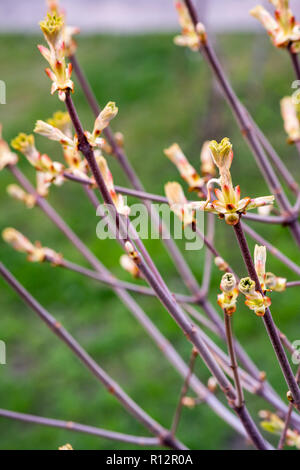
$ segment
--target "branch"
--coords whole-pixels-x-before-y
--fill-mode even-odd
[[[291,281],[286,283],[286,288],[294,287],[299,286],[300,286],[300,280],[296,281]]]
[[[211,250],[207,249],[206,248],[205,254],[203,276],[201,288],[204,296],[208,295],[209,288],[211,276],[212,266],[212,254]],[[207,221],[208,219],[207,239],[210,243],[213,243],[214,238],[215,224],[215,218],[213,214],[208,214]]]
[[[293,403],[290,403],[288,413],[286,417],[285,422],[284,428],[281,435],[278,445],[278,450],[282,450],[283,446],[284,446],[288,430],[291,418],[291,416],[293,408]],[[299,383],[300,375],[300,366],[299,366],[297,371],[296,378],[297,383]]]
[[[295,73],[297,79],[300,80],[300,67],[298,59],[298,54],[293,53],[291,50],[291,44],[288,48],[288,50],[292,63]]]
[[[190,379],[193,373],[196,358],[198,354],[197,349],[196,351],[193,347],[189,363],[189,369],[181,390],[178,404],[176,408],[171,428],[171,434],[174,436],[177,430],[182,410],[183,406],[183,399],[188,391]]]
[[[60,263],[52,267],[59,267],[67,269],[78,273],[86,277],[93,279],[111,287],[117,289],[127,290],[143,295],[154,297],[157,297],[154,291],[148,287],[120,280],[110,273],[110,275],[102,274],[96,271],[91,270],[69,261],[63,258]],[[180,303],[188,303],[196,304],[198,301],[191,296],[189,296],[172,292],[172,296]],[[49,257],[45,260],[52,264],[53,259]]]
[[[79,432],[96,436],[115,441],[119,441],[133,444],[141,446],[159,446],[162,442],[157,438],[152,438],[140,436],[135,436],[107,430],[100,428],[69,421],[65,421],[54,419],[28,414],[16,412],[8,410],[0,409],[0,416],[4,418],[36,424],[44,426],[65,429],[71,431]]]
[[[238,364],[236,359],[236,355],[234,347],[232,328],[231,321],[231,315],[227,314],[226,310],[224,310],[224,320],[226,332],[227,340],[228,353],[230,358],[231,363],[230,366],[233,372],[234,379],[237,396],[236,406],[240,408],[244,406],[244,396],[239,374],[238,368]]]

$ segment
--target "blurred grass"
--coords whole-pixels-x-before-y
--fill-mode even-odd
[[[126,149],[132,163],[148,190],[162,194],[165,181],[179,179],[176,170],[162,154],[162,149],[177,140],[195,167],[199,167],[199,150],[204,139],[231,137],[235,151],[233,170],[234,182],[241,185],[243,195],[259,196],[269,193],[248,149],[241,137],[230,112],[211,80],[211,74],[199,56],[173,46],[171,35],[130,37],[82,37],[77,55],[101,104],[113,99],[119,106],[119,114],[112,127],[125,133]],[[125,308],[109,289],[70,273],[46,265],[39,266],[27,263],[22,255],[16,253],[0,240],[1,258],[28,290],[67,327],[88,351],[124,388],[136,401],[165,426],[170,426],[182,381]],[[119,405],[1,280],[0,284],[1,300],[0,337],[7,345],[7,366],[1,366],[0,403],[3,408],[86,423],[122,432],[146,434],[145,430],[123,411]],[[299,180],[298,158],[293,148],[286,145],[279,110],[279,98],[291,92],[292,70],[285,54],[274,50],[264,36],[240,35],[219,36],[216,45],[235,88],[295,176]],[[5,139],[9,140],[21,131],[32,132],[35,120],[47,118],[63,104],[49,94],[50,82],[43,73],[44,63],[36,48],[37,37],[1,36],[3,46],[0,51],[1,77],[7,84],[7,105],[0,107]],[[99,241],[94,234],[98,219],[80,187],[67,182],[63,188],[51,188],[50,201],[75,231],[114,273],[130,280],[120,269],[118,262],[121,251],[114,241]],[[123,449],[131,446],[61,430],[49,429],[0,419],[1,449],[54,449],[67,441],[78,449]],[[61,251],[67,259],[84,264],[83,260],[52,224],[36,209],[29,211],[6,196],[6,185],[13,182],[12,176],[4,170],[1,174],[0,196],[1,200],[0,227],[13,226],[30,238]],[[188,447],[204,449],[244,447],[243,441],[204,404],[193,410],[184,410],[178,434]],[[239,339],[261,370],[266,370],[271,382],[284,398],[286,388],[261,321],[248,311],[241,300],[235,318],[235,328]],[[274,293],[272,310],[277,323],[293,340],[299,338],[299,292],[295,289],[280,295]],[[138,299],[149,315],[188,361],[190,347],[178,328],[155,299]],[[216,245],[241,276],[245,271],[230,227],[217,223]],[[184,287],[159,241],[145,241],[171,288],[184,292]],[[287,229],[254,224],[270,241],[299,264],[299,255]],[[91,128],[94,120],[77,85],[74,100],[86,128]],[[185,253],[196,276],[201,282],[204,255],[203,251]],[[37,146],[57,160],[58,146],[38,137]],[[268,269],[291,279],[296,279],[275,259],[269,256]],[[215,305],[220,273],[213,271],[210,299]],[[109,162],[118,185],[127,182],[112,158]],[[247,396],[250,409],[255,413],[266,404],[255,397]],[[209,375],[200,360],[195,368],[201,380],[206,381]],[[19,165],[31,179],[34,174],[22,157]]]

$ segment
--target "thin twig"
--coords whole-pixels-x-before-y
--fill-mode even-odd
[[[288,413],[285,419],[284,429],[283,429],[278,445],[278,450],[282,450],[285,443],[286,438],[288,430],[290,423],[291,416],[293,409],[293,403],[290,403]],[[296,379],[297,383],[299,383],[300,375],[300,367],[299,365],[296,375]]]
[[[298,54],[291,51],[291,46],[292,44],[289,45],[288,50],[292,63],[295,73],[296,76],[299,81],[300,79],[300,66],[298,58]]]
[[[198,327],[199,334],[220,365],[225,370],[226,374],[233,378],[233,372],[231,366],[231,361],[227,354],[217,345],[211,339],[203,330]],[[247,372],[240,368],[240,375],[243,382],[244,386],[249,392],[254,393],[258,390],[261,385],[259,381],[258,381],[247,373]]]
[[[291,281],[286,283],[286,288],[294,287],[299,286],[300,286],[300,280],[296,281]]]
[[[110,275],[102,274],[96,271],[91,270],[77,264],[69,261],[65,259],[62,259],[59,264],[53,264],[54,267],[59,267],[67,269],[78,273],[82,275],[95,280],[101,283],[109,286],[116,289],[121,289],[126,290],[137,293],[143,295],[153,297],[157,297],[154,291],[148,287],[120,280],[110,273]],[[191,296],[172,292],[172,296],[180,303],[187,303],[196,304],[198,301]],[[45,260],[49,262],[49,263],[53,263],[54,259],[48,256]]]
[[[227,340],[228,352],[230,359],[231,363],[230,367],[232,368],[237,396],[236,406],[240,408],[244,405],[244,396],[242,387],[239,375],[238,364],[236,359],[236,355],[234,347],[232,328],[231,320],[232,320],[231,316],[224,309],[224,320],[226,332]]]
[[[157,438],[152,438],[121,433],[108,430],[71,421],[65,421],[49,418],[1,409],[0,410],[0,417],[18,421],[40,425],[48,427],[52,427],[64,429],[70,431],[78,432],[92,435],[106,439],[139,445],[140,446],[159,446],[161,441]]]
[[[186,395],[187,391],[188,393],[190,379],[193,373],[196,358],[198,354],[197,349],[196,351],[193,347],[192,352],[190,358],[189,365],[189,369],[181,390],[179,400],[175,412],[171,428],[171,434],[174,436],[176,433],[181,415],[182,410],[183,406],[183,399]]]
[[[207,295],[209,290],[211,276],[212,266],[212,252],[208,249],[206,249],[205,254],[204,267],[203,271],[203,276],[201,288],[203,295]],[[208,214],[208,226],[206,238],[211,243],[213,243],[214,239],[215,219],[214,215],[212,214]]]
[[[296,146],[299,157],[300,157],[300,140],[298,140],[295,142],[295,146]]]

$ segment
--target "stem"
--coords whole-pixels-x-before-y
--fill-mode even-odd
[[[208,249],[206,249],[205,254],[204,266],[204,270],[201,288],[202,292],[204,296],[207,296],[209,289],[211,276],[212,266],[212,252]],[[215,218],[213,214],[208,214],[208,219],[207,217],[208,223],[207,238],[210,243],[213,243],[215,227]]]
[[[107,430],[100,428],[69,421],[65,421],[54,419],[28,414],[16,412],[8,410],[0,409],[0,416],[4,418],[36,424],[49,427],[53,427],[88,434],[115,441],[119,441],[133,444],[141,446],[159,446],[161,441],[157,438],[152,438],[140,436],[135,436]]]
[[[121,186],[115,185],[115,189],[117,193],[134,197],[155,202],[164,203],[169,203],[166,197],[154,194],[148,193],[144,191],[139,191],[134,189],[128,188]],[[64,177],[72,181],[89,186],[92,186],[96,183],[92,179],[87,177],[83,178],[79,177],[67,172],[64,172]]]
[[[235,346],[237,353],[238,357],[240,361],[250,374],[258,380],[260,376],[260,372],[257,367],[250,358],[245,352],[241,345],[235,340]],[[226,341],[226,335],[224,325],[221,319],[211,304],[207,299],[203,299],[202,306],[209,318],[214,322],[218,329],[220,338]]]
[[[293,403],[290,403],[289,408],[285,421],[284,429],[283,429],[278,445],[278,450],[282,450],[285,442],[287,433],[289,426],[293,409]],[[300,375],[300,366],[299,366],[297,371],[296,378],[297,383],[299,383]]]
[[[258,450],[274,450],[273,447],[264,440],[256,425],[248,411],[246,407],[242,406],[241,408],[237,409],[236,410],[242,423],[247,431],[249,437]]]
[[[298,54],[293,53],[291,50],[290,46],[289,45],[288,49],[291,59],[295,73],[296,76],[299,81],[300,79],[300,67],[298,58]]]
[[[270,309],[267,307],[263,320],[276,355],[289,388],[293,396],[295,406],[300,410],[300,390],[294,376],[283,347],[281,343],[277,328],[274,323]],[[234,229],[242,254],[250,278],[255,281],[257,291],[264,295],[253,263],[247,242],[240,221],[234,227]]]
[[[299,192],[294,206],[293,209],[294,213],[297,214],[299,213],[300,209],[300,192]]]
[[[300,140],[297,140],[295,143],[298,153],[299,157],[300,155]]]
[[[291,281],[286,283],[286,288],[294,287],[296,286],[300,286],[300,280],[296,281]]]
[[[77,77],[81,87],[93,112],[96,118],[98,115],[101,111],[101,109],[89,84],[85,77],[85,76],[81,68],[75,55],[71,55],[69,58],[72,65],[74,71]]]
[[[197,322],[208,329],[219,337],[220,337],[220,332],[218,328],[216,327],[215,323],[210,320],[210,319],[203,315],[195,308],[189,304],[188,304],[183,303],[183,307],[188,314],[197,320]]]
[[[294,226],[297,225],[293,222],[294,223],[290,225],[293,225],[292,229],[294,233],[294,236],[299,238],[299,231],[297,227]],[[97,102],[95,107],[95,100],[94,98],[90,92],[90,94],[93,100],[94,99],[94,104],[93,102],[92,107],[94,110],[95,114],[97,114],[99,110],[99,109]],[[129,174],[129,180],[130,178],[132,182],[136,176],[132,169],[131,174]],[[85,79],[82,73],[81,72],[81,78],[80,76],[78,77],[80,81],[80,77],[81,79],[81,85],[82,83],[82,79],[85,80]],[[190,5],[190,10],[192,7],[192,5],[190,1],[186,2],[186,3]],[[125,171],[127,174],[128,176],[128,168],[126,168],[126,163],[125,166]],[[197,20],[196,15],[194,15],[194,22],[198,21]],[[139,184],[139,181],[134,182],[138,184]],[[118,160],[121,162],[122,159]],[[124,158],[124,154],[123,152],[123,156]],[[126,162],[127,164],[128,166],[128,162]],[[87,84],[88,83],[84,84],[87,85]],[[91,99],[90,102],[91,104]],[[126,155],[125,158],[126,160]]]
[[[247,213],[244,217],[246,220],[250,220],[263,223],[272,224],[285,224],[288,222],[288,218],[284,216],[266,216],[260,215],[253,213]]]
[[[234,346],[232,329],[231,320],[231,316],[227,314],[225,309],[224,314],[224,319],[226,332],[228,351],[231,363],[230,366],[232,368],[237,396],[236,407],[241,408],[244,404],[244,398],[242,386],[240,380],[238,368]]]
[[[224,317],[226,330],[228,350],[229,355],[231,362],[231,366],[233,373],[235,385],[237,393],[237,399],[234,408],[243,423],[245,428],[247,431],[250,438],[256,447],[260,450],[265,450],[268,448],[256,425],[252,419],[246,408],[244,401],[243,389],[241,384],[240,379],[234,346],[233,339],[232,329],[231,324],[231,316],[224,311]]]
[[[215,358],[216,360],[230,377],[234,377],[230,359],[222,349],[214,343],[210,337],[199,328],[198,329],[199,334]],[[244,386],[249,392],[254,393],[259,388],[260,384],[257,380],[253,378],[246,372],[242,369],[239,369],[241,379],[242,379]]]
[[[183,406],[183,399],[188,391],[190,379],[193,373],[196,358],[198,354],[196,350],[193,347],[192,352],[190,358],[189,365],[189,369],[181,390],[178,404],[176,408],[174,417],[173,422],[171,428],[171,434],[174,436],[176,433],[178,426]]]
[[[187,367],[175,350],[159,331],[133,299],[124,291],[120,289],[114,289],[116,293],[131,312],[142,325],[168,359],[182,376],[186,375]],[[85,257],[87,255],[86,250],[89,254],[89,260],[95,264],[98,271],[110,274],[92,254],[71,230],[47,202],[42,197],[37,197],[37,202],[40,207]],[[220,416],[224,419],[242,435],[244,429],[240,427],[239,422],[234,420],[234,418],[213,395],[209,393],[197,378],[193,377],[191,381],[191,385],[194,391],[199,395],[200,399],[205,401]],[[14,166],[9,168],[22,186],[31,194],[36,195],[35,191],[23,174]],[[253,364],[237,343],[239,355],[243,363],[255,376],[259,373]],[[282,412],[285,412],[279,401],[273,397],[274,393],[271,389],[271,393],[265,394],[264,398],[268,400],[273,400],[274,406],[278,407]],[[202,306],[210,316],[213,308],[206,301]],[[81,247],[85,247],[83,251]]]
[[[92,373],[107,389],[124,407],[133,416],[155,435],[166,445],[176,449],[185,449],[184,445],[173,439],[165,429],[152,418],[130,398],[116,382],[97,364],[79,344],[50,313],[45,310],[30,294],[14,277],[5,267],[1,262],[0,264],[0,274],[5,280],[18,294],[29,307],[38,314],[41,319],[68,347]]]
[[[244,403],[242,388],[240,382],[239,376],[237,375],[237,382],[238,380],[237,390],[239,391],[240,397],[232,401],[232,405],[235,411],[243,424],[248,436],[256,447],[260,450],[269,450],[273,448],[264,440],[255,423],[252,419]],[[232,332],[228,332],[230,339],[229,341],[231,354],[232,356],[231,363],[229,362],[227,357],[222,351],[218,351],[218,347],[202,332],[200,333],[203,339],[208,347],[212,347],[219,357],[221,364],[225,359],[225,364],[228,365],[236,381],[236,375],[238,371],[234,352]],[[253,388],[253,383],[248,383],[244,381],[245,388],[251,391],[251,385]],[[236,364],[235,368],[229,366],[232,362]],[[239,407],[238,402],[242,403]],[[243,379],[247,379],[246,375]]]
[[[280,437],[280,439],[278,445],[278,450],[282,450],[284,446],[286,438],[286,436],[289,426],[291,415],[293,409],[293,405],[292,402],[289,406],[288,414],[287,414],[284,426],[284,428]]]
[[[202,239],[205,245],[215,257],[221,257],[220,253],[219,253],[209,239],[202,233],[198,227],[195,229],[197,236]],[[226,271],[235,274],[231,267],[228,264]]]
[[[132,283],[123,281],[116,278],[113,275],[107,276],[81,266],[71,262],[63,259],[58,266],[73,271],[102,283],[108,285],[113,288],[118,289],[128,290],[139,294],[153,297],[157,297],[156,296],[155,292],[151,289],[145,286],[141,286],[137,284]],[[171,292],[172,296],[180,303],[196,303],[196,301],[193,297],[185,295]],[[47,260],[51,263],[52,261],[51,259]]]

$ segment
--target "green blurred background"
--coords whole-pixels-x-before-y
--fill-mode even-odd
[[[233,180],[241,185],[242,195],[257,196],[270,194],[206,65],[199,55],[173,46],[172,35],[160,35],[132,37],[83,36],[79,41],[78,57],[101,105],[112,99],[119,105],[119,114],[112,127],[125,133],[126,152],[147,190],[162,194],[165,181],[180,180],[176,170],[163,154],[163,149],[175,141],[179,143],[195,167],[199,169],[199,151],[204,140],[229,136],[234,146]],[[139,404],[166,427],[170,426],[183,381],[160,353],[129,312],[108,288],[78,275],[45,265],[29,264],[22,254],[15,252],[0,239],[1,259],[24,285],[79,341],[87,350],[124,388]],[[0,402],[2,408],[85,423],[117,431],[143,435],[147,433],[116,401],[22,302],[4,282],[0,280],[1,313],[0,318],[0,338],[7,344],[7,365],[1,367]],[[274,49],[264,35],[219,35],[216,40],[217,50],[238,94],[272,142],[295,177],[299,179],[299,159],[294,148],[287,145],[279,110],[279,98],[290,93],[293,74],[287,55]],[[3,46],[0,50],[1,78],[7,85],[7,104],[0,107],[4,138],[9,141],[19,132],[32,132],[36,119],[47,119],[54,111],[65,108],[56,96],[50,96],[50,82],[43,72],[45,63],[35,46],[42,38],[10,35],[1,37]],[[98,241],[95,232],[98,217],[79,186],[68,181],[62,188],[51,188],[49,201],[105,265],[123,279],[132,280],[119,266],[120,248],[114,241]],[[8,226],[15,227],[31,239],[62,252],[67,259],[87,265],[72,246],[37,208],[29,210],[6,195],[6,186],[14,181],[10,172],[3,170],[0,176],[0,230]],[[68,441],[77,449],[130,449],[129,445],[70,432],[0,419],[0,449],[54,449]],[[177,436],[190,448],[207,449],[245,448],[245,442],[205,405],[201,404],[192,410],[184,409]],[[261,320],[251,313],[241,299],[234,319],[235,331],[240,341],[280,394],[285,397],[286,387]],[[297,288],[281,294],[272,294],[274,319],[291,340],[299,339],[299,295]],[[137,297],[141,306],[187,361],[190,353],[190,346],[179,329],[157,300]],[[217,220],[216,231],[216,246],[242,277],[245,271],[231,228]],[[160,242],[147,240],[146,244],[170,287],[178,291],[186,292],[173,265]],[[253,224],[266,238],[299,264],[300,256],[286,228]],[[91,129],[93,117],[76,82],[74,100],[85,127]],[[198,280],[202,279],[204,251],[185,253]],[[55,159],[61,159],[59,146],[37,136],[37,147]],[[270,255],[268,259],[268,269],[291,280],[297,277]],[[256,421],[258,410],[268,408],[262,400],[247,394],[246,399]],[[221,274],[214,268],[209,299],[215,306]],[[112,156],[109,161],[117,185],[127,183]],[[199,359],[195,368],[200,379],[206,382],[210,375]],[[20,167],[33,180],[34,172],[21,156]],[[222,393],[216,393],[223,402]]]

